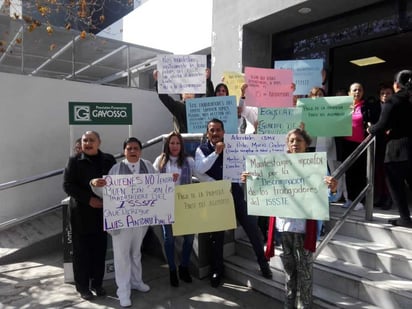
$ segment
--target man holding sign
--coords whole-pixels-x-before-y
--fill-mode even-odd
[[[224,125],[222,121],[218,119],[211,119],[207,125],[207,141],[199,146],[196,151],[195,162],[195,168],[200,181],[214,181],[223,179],[223,152],[225,145],[223,141],[224,133]],[[235,211],[237,219],[244,229],[250,240],[255,252],[262,274],[266,278],[271,278],[272,274],[267,261],[264,255],[263,248],[263,244],[258,232],[257,221],[252,217],[248,216],[247,211],[247,206],[244,199],[243,188],[237,183],[232,183],[231,188],[235,206]],[[223,257],[224,231],[218,231],[211,234],[212,249],[211,274],[211,284],[213,288],[219,286],[223,272]]]

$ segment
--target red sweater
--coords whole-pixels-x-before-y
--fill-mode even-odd
[[[306,230],[304,246],[305,249],[315,253],[316,248],[317,232],[317,225],[316,220],[306,219]],[[270,217],[269,222],[268,236],[266,249],[265,254],[266,259],[268,260],[275,255],[274,246],[274,242],[273,240],[276,223],[276,217]]]

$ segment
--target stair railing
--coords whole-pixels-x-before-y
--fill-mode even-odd
[[[319,244],[314,255],[315,259],[336,233],[345,222],[347,218],[356,205],[365,197],[365,220],[372,221],[373,203],[374,164],[375,152],[375,138],[369,134],[365,139],[355,150],[331,175],[338,180],[361,155],[367,149],[367,168],[366,172],[367,178],[367,185],[349,206],[344,213],[336,222],[334,226]],[[64,168],[18,180],[14,180],[6,183],[0,184],[0,191],[20,186],[26,184],[49,178],[63,174]],[[60,208],[65,204],[59,202],[58,204],[23,217],[15,218],[0,224],[0,231],[4,230],[11,226],[19,224]],[[163,141],[167,134],[163,134],[148,141],[142,145],[143,149],[151,146]],[[199,140],[204,136],[200,132],[193,134],[182,134],[185,140]],[[124,155],[121,153],[115,155],[116,159],[122,158]]]
[[[12,188],[49,178],[63,174],[64,169],[58,169],[52,171],[22,179],[10,181],[2,184],[0,184],[0,191],[6,190]],[[37,217],[56,210],[62,207],[64,203],[61,202],[49,207],[41,210],[29,215],[16,218],[0,223],[0,232],[12,226],[28,221]],[[163,141],[167,136],[169,134],[164,134],[149,140],[142,144],[142,149],[149,147]],[[199,140],[199,142],[204,135],[202,133],[181,134],[185,140]],[[124,157],[124,153],[119,153],[113,156],[117,159]]]
[[[352,202],[341,217],[337,219],[336,223],[319,244],[313,256],[315,260],[322,250],[323,250],[345,222],[350,214],[358,203],[365,197],[365,221],[372,221],[373,217],[374,180],[375,153],[376,145],[375,137],[369,134],[349,157],[330,175],[338,180],[352,165],[355,161],[359,159],[363,152],[367,150],[367,158],[366,175],[367,181],[366,185],[357,197]]]

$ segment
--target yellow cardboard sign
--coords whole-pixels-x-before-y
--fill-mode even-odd
[[[230,191],[231,183],[225,179],[221,181],[206,182],[187,185],[175,186],[175,222],[173,225],[173,236],[209,232],[227,230],[236,228],[236,222],[233,197]]]
[[[223,74],[224,80],[223,78],[223,83],[225,83],[228,88],[229,92],[229,95],[233,95],[236,96],[236,102],[240,102],[239,101],[241,93],[241,86],[245,83],[244,76],[242,73],[232,72],[224,72]]]

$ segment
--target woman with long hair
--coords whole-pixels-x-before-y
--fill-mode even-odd
[[[192,178],[194,171],[194,159],[185,154],[183,136],[179,133],[174,131],[169,134],[165,140],[162,154],[157,157],[153,165],[155,169],[161,173],[173,173],[173,179],[176,185],[189,184],[192,182]],[[170,275],[170,285],[177,287],[179,283],[175,261],[175,237],[173,236],[172,225],[163,225],[162,227],[164,239],[164,246],[169,267]],[[182,236],[184,237],[181,255],[181,262],[179,266],[179,275],[180,279],[188,283],[193,282],[189,271],[190,257],[192,250],[194,235],[192,234]]]

